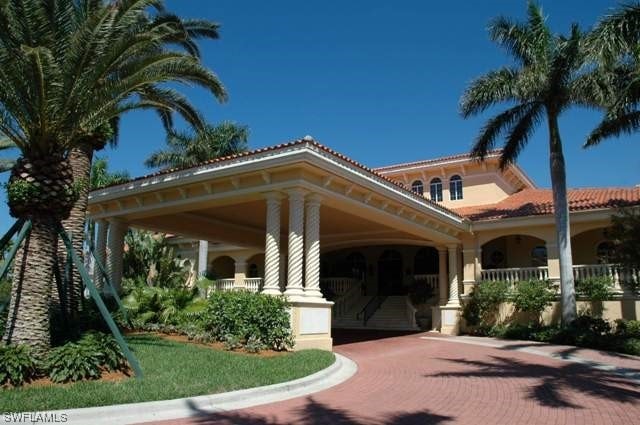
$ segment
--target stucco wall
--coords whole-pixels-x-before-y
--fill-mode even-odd
[[[597,247],[600,243],[608,240],[603,227],[599,229],[595,229],[575,235],[572,239],[572,246],[573,260],[574,264],[596,264],[599,262],[597,256]]]
[[[482,263],[483,269],[492,268],[496,268],[531,267],[547,264],[535,264],[533,260],[532,253],[533,249],[538,246],[545,246],[544,240],[524,235],[510,235],[495,239],[482,246]],[[494,263],[493,259],[497,257],[493,254],[497,251],[504,255],[504,259],[502,263]]]

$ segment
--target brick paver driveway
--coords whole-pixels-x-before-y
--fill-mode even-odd
[[[511,350],[431,340],[420,339],[417,334],[372,339],[367,341],[340,343],[346,336],[338,336],[335,350],[357,362],[359,369],[355,376],[343,384],[310,396],[233,412],[197,416],[189,419],[166,422],[174,424],[398,424],[510,424],[640,424],[640,388],[636,382],[578,364]]]

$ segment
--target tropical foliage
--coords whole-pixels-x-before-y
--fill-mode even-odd
[[[189,123],[200,125],[202,121],[198,113],[170,82],[187,83],[204,87],[219,99],[225,99],[225,92],[216,76],[202,65],[195,40],[203,37],[216,38],[218,25],[202,20],[183,20],[167,12],[161,0],[85,1],[63,0],[52,2],[8,0],[0,10],[0,109],[0,132],[12,141],[22,153],[12,171],[9,186],[28,184],[32,197],[8,200],[14,217],[32,219],[33,226],[27,247],[16,261],[19,278],[14,287],[34,295],[30,297],[12,296],[10,323],[4,336],[6,342],[29,344],[41,353],[49,347],[49,323],[48,319],[49,287],[56,256],[56,227],[59,220],[67,219],[78,198],[82,204],[76,208],[75,225],[66,227],[74,233],[74,247],[80,252],[83,240],[84,213],[91,152],[117,136],[118,120],[122,114],[137,109],[157,110],[165,126],[172,124],[172,113],[178,113]],[[67,157],[73,149],[80,149],[75,158],[82,163],[82,170],[72,169]],[[77,305],[79,288],[77,284],[68,291]],[[73,190],[74,176],[79,189]]]
[[[97,158],[92,162],[90,177],[90,188],[93,190],[103,187],[124,183],[130,179],[129,173],[125,171],[121,171],[113,172],[109,171],[109,165],[106,158]]]
[[[610,235],[614,242],[614,260],[630,268],[640,268],[640,210],[628,208],[620,210],[619,214],[613,217],[613,223]]]
[[[193,133],[181,132],[171,132],[167,138],[167,149],[156,152],[149,157],[145,163],[149,167],[158,168],[184,168],[194,166],[211,159],[240,153],[247,150],[249,132],[248,127],[229,122],[224,122],[216,126],[207,125]]]
[[[558,120],[562,113],[574,106],[602,107],[601,91],[597,89],[602,81],[585,67],[587,55],[584,51],[585,38],[576,24],[572,25],[568,36],[554,34],[547,25],[542,10],[533,2],[529,2],[526,23],[514,22],[502,16],[491,22],[489,28],[490,38],[514,58],[514,64],[488,73],[474,80],[466,90],[461,101],[461,112],[465,118],[479,114],[494,106],[505,104],[511,105],[487,121],[476,141],[471,154],[483,160],[500,138],[504,138],[504,145],[501,155],[501,167],[505,168],[516,159],[539,125],[545,122],[549,133],[550,166],[558,245],[559,251],[563,323],[568,324],[577,316],[572,265],[565,162]]]

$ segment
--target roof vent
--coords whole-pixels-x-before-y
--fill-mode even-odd
[[[311,135],[308,135],[304,136],[302,140],[308,142],[313,142],[314,140],[314,139]]]

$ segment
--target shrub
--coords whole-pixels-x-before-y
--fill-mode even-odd
[[[579,317],[568,325],[560,329],[560,330],[553,339],[553,342],[561,344],[572,345],[595,348],[609,349],[613,347],[613,341],[612,328],[610,323],[600,318],[583,315]]]
[[[515,292],[513,296],[513,304],[516,311],[531,313],[536,316],[536,322],[539,323],[541,314],[546,308],[550,306],[555,299],[555,294],[550,288],[550,283],[547,281],[533,280],[517,282]]]
[[[626,320],[620,319],[616,321],[616,335],[620,337],[627,338],[640,338],[640,320]]]
[[[225,349],[229,350],[233,350],[237,349],[242,348],[242,338],[237,335],[229,334],[224,337],[224,343]]]
[[[248,341],[252,336],[258,338],[267,346],[276,350],[283,350],[293,345],[293,338],[290,325],[290,318],[286,298],[235,290],[234,292],[214,292],[209,299],[209,304],[202,320],[202,325],[205,330],[213,332],[219,340],[224,340],[229,334],[239,337],[241,341]]]
[[[92,347],[77,343],[71,342],[51,350],[46,359],[46,366],[47,374],[53,382],[70,382],[86,379],[96,379],[100,377],[101,373],[101,362],[100,353]]]
[[[20,386],[37,376],[38,370],[38,362],[32,354],[28,346],[20,345],[0,345],[0,385],[9,384],[15,386]]]
[[[71,382],[86,379],[96,379],[100,377],[103,370],[117,370],[126,368],[126,361],[115,339],[109,335],[96,332],[89,332],[76,342],[71,342],[51,350],[45,361],[45,369],[50,379],[54,382]]]
[[[253,336],[251,336],[247,341],[245,345],[245,350],[250,353],[258,353],[263,350],[265,346],[262,342],[259,337]]]
[[[582,279],[576,281],[576,292],[591,301],[603,301],[609,299],[612,294],[613,280],[608,276],[593,276],[588,278]]]
[[[470,326],[491,324],[495,322],[499,305],[508,300],[509,287],[509,283],[504,281],[484,281],[474,287],[469,300],[465,305],[463,312],[463,317]]]
[[[640,338],[627,338],[629,339],[622,340],[618,346],[617,350],[624,353],[634,355],[640,355]]]

